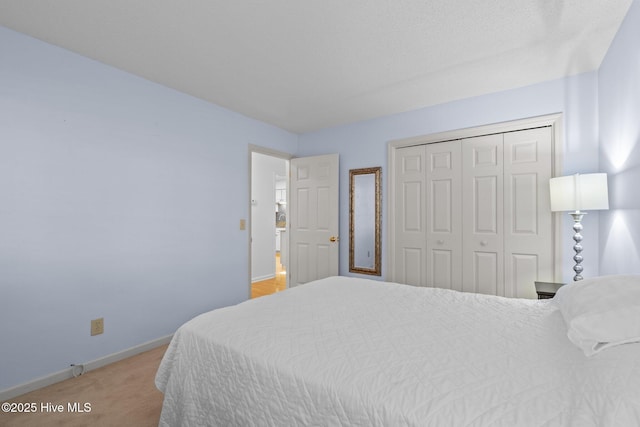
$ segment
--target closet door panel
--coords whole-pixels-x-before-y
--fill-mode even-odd
[[[423,250],[419,248],[405,247],[402,251],[400,263],[405,267],[400,272],[400,277],[398,282],[416,286],[423,286],[424,268],[423,258],[424,258]]]
[[[484,233],[493,236],[499,235],[499,216],[498,211],[500,208],[498,201],[500,190],[498,183],[500,179],[499,175],[492,175],[490,176],[481,176],[473,177],[473,194],[474,202],[473,229],[475,233]]]
[[[463,235],[462,244],[463,274],[463,290],[504,296],[503,220],[503,135],[499,134],[466,139],[462,143],[463,172],[462,177],[462,211]]]
[[[494,252],[489,252],[475,251],[473,254],[473,277],[469,284],[473,287],[470,289],[465,289],[466,291],[493,295],[498,295],[499,290],[498,285],[500,281],[499,274],[499,267],[501,254]]]
[[[507,296],[512,297],[536,299],[537,295],[535,291],[527,292],[528,288],[533,288],[531,280],[536,281],[539,269],[539,256],[536,254],[511,253],[506,260],[506,277],[505,281],[506,285]]]
[[[537,209],[538,203],[537,199],[538,195],[538,173],[528,173],[512,174],[507,177],[507,186],[509,190],[506,201],[511,205],[506,207],[512,214],[507,218],[506,225],[512,224],[512,234],[529,235],[536,235],[538,230],[538,218]]]
[[[427,262],[427,285],[434,287],[462,290],[462,262],[461,245],[462,241],[461,190],[461,142],[458,140],[426,145],[426,206],[426,219],[427,227],[426,240]]]
[[[423,182],[410,181],[412,182],[405,182],[402,187],[402,204],[403,208],[402,227],[404,233],[423,233],[423,211],[422,206],[423,202],[422,198],[423,188]]]
[[[426,286],[426,235],[425,188],[426,182],[425,145],[398,149],[395,166],[396,174],[395,187],[396,201],[396,209],[395,230],[396,242],[394,250],[394,268],[392,280],[401,283],[405,283],[420,286]]]
[[[531,284],[537,280],[546,281],[553,281],[553,244],[552,221],[549,203],[549,182],[552,172],[552,135],[550,127],[506,133],[504,137],[505,217],[505,273],[507,278],[505,292],[505,296],[524,298],[536,298],[535,290]]]
[[[450,234],[452,231],[452,210],[453,198],[458,195],[452,194],[453,190],[453,183],[451,179],[443,179],[426,181],[430,184],[429,203],[429,211],[431,214],[431,218],[429,231],[432,233],[439,233]]]
[[[430,263],[432,267],[428,275],[429,281],[430,281],[429,286],[441,288],[455,289],[458,290],[459,284],[454,282],[454,276],[460,272],[456,270],[458,263],[454,255],[454,251],[450,250],[441,250],[433,249],[429,251]]]

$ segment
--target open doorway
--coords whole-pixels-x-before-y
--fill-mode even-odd
[[[287,288],[287,249],[288,245],[287,224],[287,191],[289,171],[289,161],[287,156],[282,154],[259,149],[251,149],[251,261],[250,265],[251,288],[250,297],[254,298],[278,292]]]

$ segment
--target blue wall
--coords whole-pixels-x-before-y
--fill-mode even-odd
[[[467,99],[405,113],[328,129],[301,135],[298,150],[298,155],[311,155],[335,152],[340,154],[340,232],[346,237],[340,240],[340,274],[348,275],[348,216],[348,169],[375,166],[383,166],[383,278],[386,278],[386,245],[384,241],[389,224],[386,219],[388,193],[387,184],[387,147],[389,141],[415,136],[435,133],[550,114],[559,112],[563,114],[563,174],[597,172],[599,165],[598,152],[597,101],[597,72],[592,72],[517,89]],[[584,219],[584,237],[585,277],[598,275],[598,213],[591,213]],[[571,280],[573,261],[572,220],[565,214],[562,229],[566,232],[562,241],[563,280]]]
[[[599,73],[599,102],[601,165],[602,171],[608,173],[610,197],[610,210],[601,214],[601,274],[627,273],[640,274],[640,191],[638,186],[640,182],[640,3],[636,0],[632,4],[628,13],[601,66]]]
[[[291,153],[295,153],[298,136],[0,27],[0,390],[68,368],[71,363],[83,363],[173,333],[180,324],[202,312],[244,300],[249,296],[248,231],[239,231],[239,219],[249,217],[249,143]],[[105,318],[105,334],[90,337],[90,319]]]

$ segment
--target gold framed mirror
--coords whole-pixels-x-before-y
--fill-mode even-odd
[[[381,276],[381,167],[370,167],[372,168],[351,169],[349,173],[350,177],[350,208],[349,243],[349,272]]]

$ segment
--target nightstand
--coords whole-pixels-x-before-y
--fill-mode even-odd
[[[564,283],[544,282],[536,281],[535,286],[538,297],[538,299],[549,299],[553,298],[560,287],[564,285]]]

